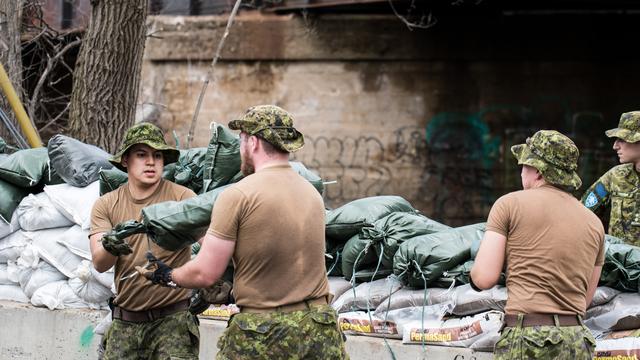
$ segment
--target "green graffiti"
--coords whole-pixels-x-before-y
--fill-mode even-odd
[[[92,325],[90,325],[85,328],[80,337],[80,343],[81,347],[89,347],[93,339],[94,335],[94,329]]]

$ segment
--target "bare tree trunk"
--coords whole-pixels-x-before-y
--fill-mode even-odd
[[[116,150],[127,128],[133,124],[141,74],[142,60],[146,36],[146,28],[145,23],[148,11],[148,0],[92,0],[92,15],[81,48],[74,73],[74,80],[71,100],[69,126],[69,135],[87,143],[94,144],[112,153]]]
[[[22,8],[23,0],[0,0],[0,61],[3,65],[19,97],[23,99],[22,88],[22,72],[21,49],[20,39],[22,15]],[[15,120],[13,111],[6,100],[6,95],[0,94],[0,108],[5,111],[17,129],[20,129]],[[0,123],[0,136],[10,143],[15,143],[8,130],[5,125]]]

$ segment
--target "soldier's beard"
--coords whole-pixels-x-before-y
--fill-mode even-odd
[[[255,173],[255,169],[252,157],[251,156],[248,152],[242,150],[241,155],[241,171],[245,177]]]

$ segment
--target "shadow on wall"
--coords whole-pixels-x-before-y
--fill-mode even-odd
[[[579,170],[583,183],[582,191],[617,162],[609,140],[604,134],[605,130],[615,126],[616,121],[605,119],[600,111],[573,110],[566,102],[553,98],[536,99],[531,105],[493,105],[472,113],[458,112],[441,112],[427,122],[426,128],[402,127],[385,137],[363,136],[357,138],[334,136],[306,137],[305,152],[295,156],[327,180],[338,180],[337,184],[328,186],[325,195],[326,204],[336,207],[357,198],[387,194],[397,194],[403,196],[426,215],[449,225],[457,226],[486,220],[490,207],[497,198],[508,192],[520,189],[520,170],[510,151],[511,146],[523,142],[536,131],[542,129],[556,129],[574,140],[581,152]],[[575,195],[582,195],[580,189]]]

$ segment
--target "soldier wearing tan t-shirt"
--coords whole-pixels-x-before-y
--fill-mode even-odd
[[[328,303],[329,291],[327,276],[324,265],[325,239],[325,213],[322,198],[312,185],[294,171],[289,164],[289,153],[300,149],[304,143],[303,135],[294,128],[291,115],[281,108],[270,105],[251,107],[240,120],[230,121],[229,128],[241,131],[241,170],[246,177],[220,194],[213,208],[211,224],[196,258],[184,266],[173,270],[165,266],[143,274],[154,282],[165,285],[175,284],[189,288],[206,288],[221,277],[230,259],[234,265],[233,292],[241,312],[232,317],[218,345],[217,359],[330,359],[347,359],[342,334],[337,325],[337,314]]]
[[[471,272],[471,285],[482,290],[495,286],[505,263],[506,267],[508,299],[505,309],[505,326],[500,339],[495,346],[495,359],[567,359],[592,359],[596,341],[582,322],[582,317],[595,292],[604,259],[604,230],[600,220],[569,193],[580,187],[581,181],[577,174],[578,149],[570,139],[556,131],[542,130],[527,139],[526,144],[516,145],[511,150],[522,167],[521,178],[524,190],[507,194],[496,201],[489,214],[485,234]]]
[[[167,145],[160,129],[148,123],[141,123],[130,128],[120,149],[110,161],[117,167],[127,172],[128,182],[97,200],[92,210],[90,237],[90,245],[94,267],[101,273],[115,266],[115,284],[117,293],[112,311],[113,323],[102,339],[103,359],[198,359],[199,332],[196,318],[188,311],[190,291],[184,289],[174,290],[153,285],[135,271],[135,267],[144,264],[147,260],[145,255],[148,251],[163,262],[172,266],[180,266],[190,259],[190,248],[174,252],[165,250],[149,240],[146,235],[138,234],[122,239],[115,235],[118,224],[131,220],[141,221],[143,207],[165,201],[180,201],[196,195],[189,189],[162,179],[164,165],[178,160],[179,152]]]

